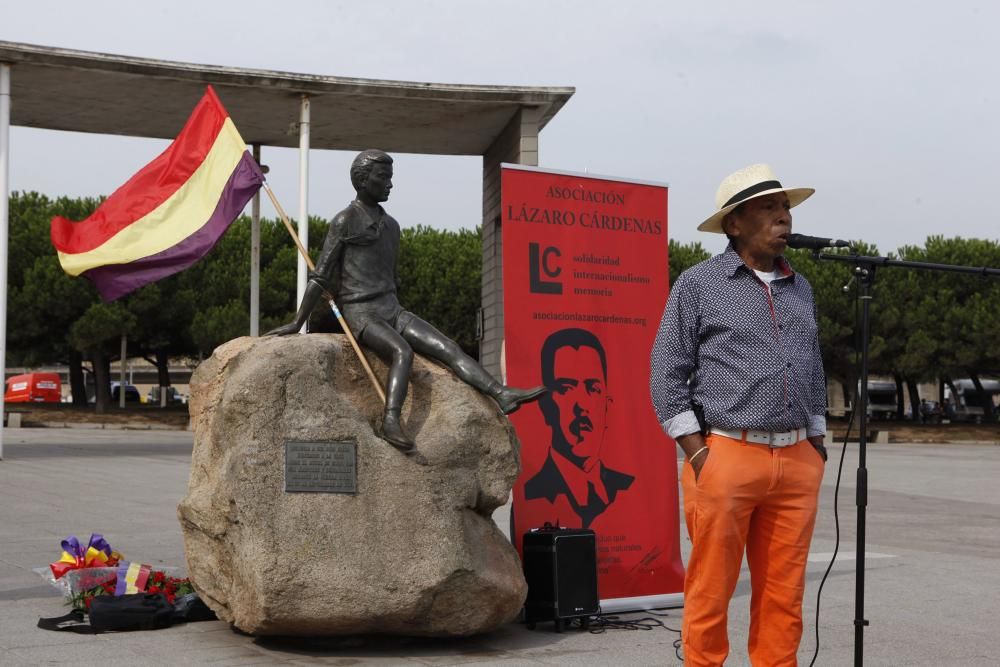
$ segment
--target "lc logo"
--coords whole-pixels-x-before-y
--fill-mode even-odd
[[[541,249],[538,243],[529,243],[529,276],[530,292],[544,294],[562,294],[562,282],[555,280],[546,280],[559,277],[561,269],[558,265],[558,258],[562,255],[557,247],[551,246]]]

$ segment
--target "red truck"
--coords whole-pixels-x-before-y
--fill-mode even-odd
[[[33,402],[46,402],[57,403],[61,401],[61,381],[58,373],[36,372],[9,377],[6,381],[4,403]]]

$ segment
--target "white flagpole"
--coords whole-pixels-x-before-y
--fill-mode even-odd
[[[299,206],[298,235],[304,246],[308,249],[308,190],[309,168],[310,132],[310,100],[308,95],[302,95],[300,111],[299,134],[299,148],[300,152],[299,171]],[[304,296],[307,284],[307,269],[305,259],[300,256],[297,263],[297,291],[296,306],[300,306]]]

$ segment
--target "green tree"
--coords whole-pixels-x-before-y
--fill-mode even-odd
[[[996,344],[997,332],[1000,328],[1000,315],[995,307],[1000,300],[1000,281],[990,277],[939,271],[913,270],[920,274],[912,279],[919,287],[919,294],[906,310],[907,328],[911,331],[923,330],[930,333],[930,342],[921,336],[918,352],[926,355],[925,376],[936,375],[946,382],[957,377],[969,377],[977,389],[976,398],[983,409],[986,421],[995,419],[991,397],[982,390],[981,374],[1000,372],[1000,352]],[[1000,244],[990,240],[951,238],[931,235],[923,248],[908,246],[899,250],[905,260],[944,264],[983,267],[1000,267]]]
[[[793,269],[806,277],[812,287],[816,306],[821,351],[826,375],[840,382],[843,388],[845,404],[850,404],[854,390],[858,385],[858,370],[856,360],[857,341],[855,289],[858,285],[852,280],[854,268],[851,264],[834,260],[817,259],[809,250],[787,250],[786,256]],[[870,359],[877,359],[884,349],[884,339],[873,334],[871,338]],[[859,244],[857,248],[859,254],[877,254],[876,247]],[[836,250],[830,254],[850,254],[845,250]]]
[[[96,412],[104,412],[111,405],[110,384],[110,360],[114,352],[115,345],[119,342],[122,335],[128,335],[136,323],[135,318],[120,302],[107,303],[94,303],[71,326],[69,332],[70,343],[78,350],[88,355],[93,362],[95,382]]]
[[[250,254],[251,222],[248,216],[241,216],[233,224],[214,249],[200,262],[177,276],[179,293],[193,297],[195,306],[190,319],[189,336],[194,349],[201,355],[209,355],[219,344],[250,333]],[[260,279],[260,331],[264,332],[294,318],[296,292],[297,248],[283,224],[277,220],[261,219]],[[317,257],[329,224],[318,217],[310,217],[309,243],[312,257]]]
[[[175,275],[143,287],[124,298],[122,302],[135,319],[135,325],[129,338],[129,355],[143,357],[157,368],[158,385],[165,387],[171,386],[169,367],[171,357],[194,355],[196,351],[191,335],[191,325],[199,306],[197,293],[192,289],[184,289],[179,276]]]
[[[98,301],[98,295],[87,280],[70,277],[62,271],[50,239],[50,219],[58,214],[71,219],[85,219],[97,206],[100,200],[60,198],[54,201],[35,192],[15,193],[10,196],[10,243],[8,257],[8,333],[7,364],[28,366],[60,362],[68,365],[74,404],[86,406],[87,400],[83,370],[83,354],[69,342],[69,328],[90,306]]]
[[[402,230],[398,267],[400,303],[407,309],[429,322],[457,343],[471,356],[477,356],[476,318],[481,302],[481,230],[461,229],[457,231],[438,230],[422,225]]]
[[[700,262],[708,258],[712,255],[702,245],[699,241],[688,244],[682,244],[671,238],[668,243],[669,263],[669,282],[672,286],[677,278],[682,272]]]

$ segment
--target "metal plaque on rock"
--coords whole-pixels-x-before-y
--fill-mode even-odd
[[[337,493],[352,494],[357,493],[356,442],[301,442],[287,441],[285,449],[285,492]]]

